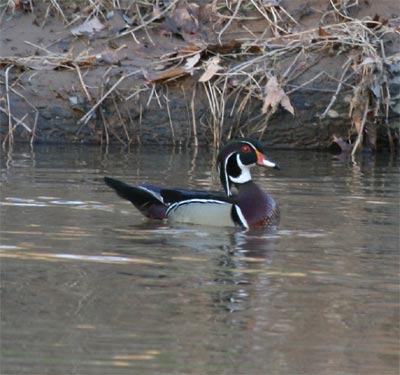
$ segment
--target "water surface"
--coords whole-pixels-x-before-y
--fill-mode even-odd
[[[327,153],[284,151],[270,151],[269,157],[282,165],[282,171],[254,170],[254,177],[281,205],[282,219],[279,229],[244,231],[229,228],[171,227],[161,222],[147,222],[129,203],[118,198],[101,180],[105,174],[136,184],[145,183],[201,189],[218,189],[213,154],[206,150],[173,150],[159,147],[134,149],[129,152],[118,149],[103,150],[96,147],[19,147],[11,154],[1,153],[1,242],[1,374],[339,374],[397,374],[399,370],[399,172],[397,160],[389,155],[363,156],[354,163],[336,160]]]

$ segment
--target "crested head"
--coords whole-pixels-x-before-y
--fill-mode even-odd
[[[232,196],[231,188],[232,184],[242,184],[251,180],[250,168],[255,165],[279,169],[278,165],[270,161],[266,158],[262,144],[257,140],[250,138],[240,138],[228,142],[221,150],[217,159],[218,170],[222,184],[227,195]]]

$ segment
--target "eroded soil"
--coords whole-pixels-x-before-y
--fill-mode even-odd
[[[378,135],[378,142],[387,142],[388,129],[385,122],[388,118],[393,126],[390,135],[396,141],[399,132],[395,120],[399,105],[396,96],[400,84],[399,73],[399,9],[397,1],[360,2],[342,14],[330,8],[330,1],[294,1],[276,1],[277,6],[263,10],[270,18],[265,17],[248,4],[239,8],[234,1],[230,10],[222,6],[215,8],[203,1],[197,8],[184,1],[166,2],[163,8],[148,8],[107,9],[95,15],[102,28],[94,32],[84,26],[90,15],[79,2],[62,2],[63,15],[51,7],[49,2],[35,2],[33,9],[17,0],[15,9],[3,9],[1,28],[2,99],[1,126],[2,140],[52,142],[117,143],[207,144],[240,134],[265,137],[271,145],[281,147],[324,148],[332,145],[332,136],[356,139],[364,110]],[[349,115],[356,97],[359,102],[367,90],[357,97],[354,92],[361,78],[351,72],[355,65],[365,63],[358,58],[366,46],[343,44],[333,32],[331,25],[366,19],[388,29],[381,36],[385,74],[378,77],[388,77],[392,103],[387,118],[383,106],[377,113],[370,114],[374,102],[358,103],[360,114]],[[262,111],[267,96],[264,87],[270,77],[276,77],[293,106],[293,115],[277,101],[275,110]],[[209,81],[199,82],[210,59],[217,56],[221,67]],[[234,75],[236,67],[259,56],[261,62],[252,64],[250,73]],[[199,60],[191,67],[186,67],[195,54]],[[246,75],[254,74],[254,82],[246,81]],[[267,21],[277,15],[281,18],[275,23]],[[378,33],[373,24],[367,32]],[[319,48],[308,48],[314,41]],[[343,84],[339,84],[346,76],[351,77]],[[304,41],[304,51],[297,45]],[[286,53],[296,44],[293,53]],[[275,53],[278,44],[281,52]],[[231,76],[224,81],[224,74]]]

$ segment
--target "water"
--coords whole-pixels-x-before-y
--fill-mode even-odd
[[[227,228],[169,227],[164,223],[147,222],[129,203],[120,199],[101,182],[106,174],[135,184],[144,183],[202,189],[219,189],[213,168],[213,155],[205,150],[183,151],[160,148],[143,148],[127,152],[117,149],[106,151],[94,148],[36,146],[33,152],[21,145],[10,156],[3,152],[1,158],[1,345],[1,374],[261,374],[399,374],[399,171],[396,159],[387,155],[361,157],[356,164],[335,160],[327,153],[288,151],[270,151],[269,158],[281,164],[283,171],[254,170],[254,177],[281,205],[282,220],[278,231],[258,230],[247,232]]]

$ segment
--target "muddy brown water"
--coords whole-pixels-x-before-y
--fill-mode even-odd
[[[1,374],[362,374],[398,374],[399,357],[399,170],[397,160],[388,155],[362,156],[354,163],[336,160],[326,153],[291,151],[270,151],[269,157],[282,165],[282,171],[254,170],[253,176],[281,205],[282,220],[278,230],[242,231],[236,228],[170,227],[164,223],[147,222],[130,204],[120,199],[102,183],[102,176],[110,175],[135,184],[146,183],[189,188],[216,189],[220,185],[213,172],[213,155],[206,150],[184,151],[161,148],[144,148],[127,151],[112,149],[39,146],[32,150],[20,145],[11,155],[3,151],[1,157]]]

